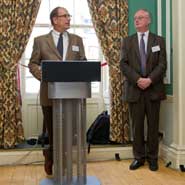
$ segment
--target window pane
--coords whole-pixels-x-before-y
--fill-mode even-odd
[[[49,32],[50,28],[46,27],[34,27],[32,32],[28,43],[25,51],[25,58],[30,58],[31,56],[33,44],[34,38],[37,36],[45,34]]]
[[[100,48],[96,34],[94,30],[94,28],[75,28],[75,33],[83,38],[83,44],[84,42],[86,56],[88,60],[99,60],[100,58]]]
[[[26,85],[25,90],[26,88],[26,93],[38,93],[39,91],[40,86],[40,82],[34,78],[26,78],[26,84],[25,82]]]
[[[89,61],[91,60],[100,61],[100,48],[96,34],[94,30],[94,28],[74,28],[74,30],[75,34],[79,35],[83,38],[83,42],[84,44],[86,56]],[[100,83],[98,82],[93,82],[91,83],[92,93],[99,93],[100,89]]]
[[[68,1],[64,0],[52,0],[50,1],[51,5],[51,10],[56,7],[59,6],[66,8],[72,16],[74,16],[73,11],[74,9],[73,4],[75,3],[72,3],[76,0],[66,0]]]
[[[89,8],[88,5],[87,0],[77,0],[79,1],[75,1],[75,10],[74,23],[76,24],[85,25],[83,24],[88,25],[92,25],[91,17],[89,12]]]
[[[103,75],[102,74],[103,78],[102,81],[103,79],[103,92],[105,96],[107,96],[109,92],[109,69],[108,65],[106,65],[102,67]],[[105,61],[104,59],[104,61],[103,64]]]
[[[29,68],[26,68],[25,71],[25,76],[26,78],[30,77],[34,77],[33,76],[29,71]]]
[[[36,20],[36,24],[39,23],[50,24],[49,13],[50,15],[49,11],[50,13],[49,4],[49,0],[42,0],[41,3],[38,14]]]
[[[92,81],[91,86],[92,93],[99,93],[100,89],[100,82],[93,82]]]

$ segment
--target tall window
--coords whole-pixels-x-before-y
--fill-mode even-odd
[[[91,61],[95,61],[99,60],[100,62],[101,56],[100,47],[92,24],[88,6],[87,4],[87,0],[77,0],[79,1],[73,0],[42,0],[42,1],[36,21],[36,23],[33,29],[30,39],[28,43],[24,54],[21,62],[25,64],[26,65],[28,65],[31,55],[34,37],[48,33],[52,28],[51,24],[50,23],[49,15],[52,9],[58,6],[61,6],[66,8],[72,16],[71,21],[71,27],[68,31],[71,33],[74,33],[79,35],[83,38],[83,42],[85,47],[85,51],[87,59]],[[26,95],[33,95],[38,94],[39,88],[39,81],[34,78],[30,73],[28,68],[24,68],[24,70],[22,70],[23,79],[22,83],[24,88],[23,93]],[[98,82],[93,82],[92,85],[92,93],[95,94],[99,94],[100,92],[100,83]]]

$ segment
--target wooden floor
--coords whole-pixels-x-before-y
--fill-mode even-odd
[[[185,172],[176,171],[169,168],[166,168],[164,163],[160,160],[160,167],[157,172],[153,172],[148,169],[147,163],[139,169],[131,172],[128,168],[131,160],[123,160],[121,161],[116,161],[94,162],[89,162],[87,165],[87,174],[90,176],[95,176],[101,181],[101,185],[185,185]],[[21,166],[0,166],[0,185],[39,185],[40,180],[46,177],[43,169],[43,165],[25,165]]]

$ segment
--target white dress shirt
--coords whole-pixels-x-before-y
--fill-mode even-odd
[[[144,34],[143,38],[145,43],[145,51],[147,54],[147,48],[148,40],[149,30],[145,32],[137,32],[138,39],[139,47],[140,45],[141,35]]]
[[[69,33],[65,32],[63,34],[63,60],[66,60],[66,55],[69,42],[68,34]],[[57,31],[53,29],[52,32],[53,39],[56,47],[57,47],[58,40],[60,35],[60,32]]]

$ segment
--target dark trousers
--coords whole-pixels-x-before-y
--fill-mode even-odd
[[[52,106],[42,106],[43,118],[43,127],[45,127],[48,134],[49,142],[49,148],[45,150],[47,150],[47,153],[49,160],[52,160],[53,156],[52,158],[53,154],[53,125],[52,110]]]
[[[144,161],[146,159],[149,161],[158,159],[158,148],[159,142],[158,138],[159,124],[160,101],[151,101],[147,92],[148,91],[143,91],[140,98],[138,102],[130,103],[129,104],[132,122],[133,136],[133,152],[135,159]],[[146,145],[144,140],[145,136],[144,130],[144,125],[145,115],[147,119],[147,138]]]

